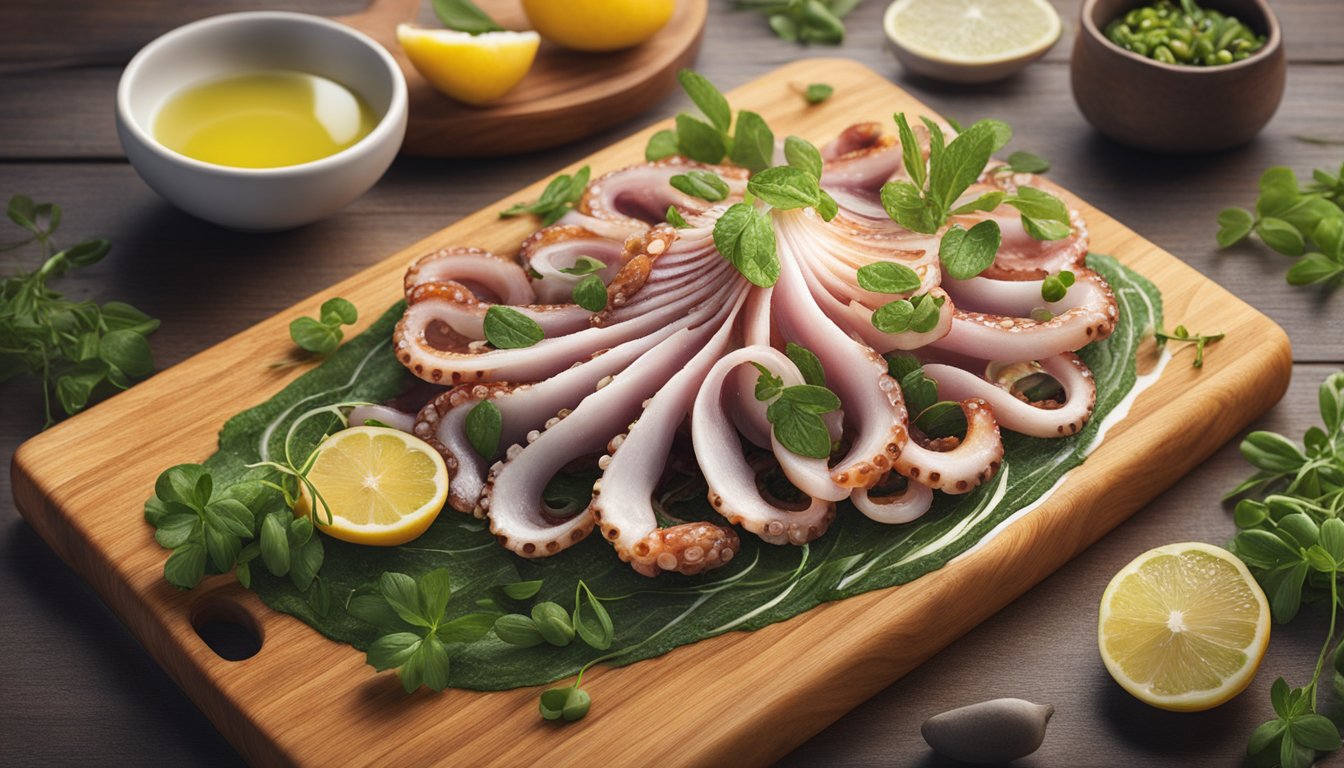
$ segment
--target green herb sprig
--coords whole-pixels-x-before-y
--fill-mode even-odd
[[[734,7],[739,10],[749,10],[765,15],[772,31],[783,40],[807,44],[812,43],[838,45],[843,42],[846,32],[843,20],[862,0],[734,0]]]
[[[588,185],[591,174],[590,166],[585,165],[572,176],[565,174],[558,175],[549,182],[538,200],[530,203],[518,203],[499,213],[501,218],[509,218],[527,214],[535,215],[541,218],[543,226],[548,226],[554,223],[577,205]]]
[[[1340,733],[1333,722],[1318,712],[1318,693],[1327,658],[1333,659],[1332,677],[1337,691],[1344,690],[1344,644],[1336,645],[1335,632],[1341,607],[1339,583],[1344,571],[1344,429],[1344,370],[1328,377],[1319,390],[1319,403],[1323,425],[1309,428],[1300,445],[1277,433],[1254,431],[1241,443],[1242,456],[1258,470],[1225,497],[1245,496],[1236,505],[1234,517],[1238,530],[1229,548],[1244,561],[1266,593],[1274,620],[1283,623],[1295,619],[1303,602],[1328,601],[1331,621],[1309,684],[1293,689],[1282,677],[1276,680],[1270,693],[1275,718],[1259,726],[1250,737],[1247,751],[1257,763],[1288,768],[1309,768],[1321,753],[1333,752],[1341,747]]]
[[[1202,368],[1203,364],[1205,348],[1210,344],[1216,343],[1225,337],[1225,333],[1206,334],[1208,335],[1192,333],[1183,325],[1178,325],[1170,332],[1159,330],[1155,331],[1155,337],[1161,345],[1170,342],[1174,342],[1193,345],[1196,351],[1191,365],[1196,368]]]
[[[413,692],[423,685],[435,691],[443,690],[449,685],[450,646],[473,643],[483,638],[495,623],[496,617],[493,613],[472,613],[446,619],[447,606],[452,593],[449,571],[440,567],[416,579],[403,573],[388,572],[382,573],[376,593],[353,595],[347,608],[348,614],[387,632],[369,644],[366,662],[378,671],[396,670],[407,693]]]
[[[645,156],[651,162],[678,155],[706,164],[720,164],[726,159],[753,172],[762,170],[771,164],[774,150],[774,135],[762,117],[754,112],[744,110],[737,112],[735,128],[732,110],[726,98],[711,81],[693,70],[684,69],[678,72],[678,79],[684,91],[700,111],[704,119],[684,112],[675,116],[676,129],[665,129],[654,134],[646,147]]]
[[[354,324],[358,317],[357,309],[352,303],[342,297],[335,297],[326,301],[321,305],[318,318],[303,316],[292,321],[289,327],[291,338],[300,348],[319,356],[328,356],[338,348],[344,337],[342,326]]]
[[[1223,249],[1244,240],[1253,234],[1273,250],[1291,257],[1301,257],[1286,272],[1287,283],[1294,285],[1316,284],[1334,287],[1344,284],[1344,207],[1344,164],[1337,173],[1319,169],[1312,171],[1312,181],[1303,186],[1291,169],[1283,167],[1268,168],[1262,175],[1254,213],[1238,207],[1225,208],[1218,215],[1217,243]]]
[[[886,357],[888,364],[888,373],[898,382],[908,413],[913,415],[912,422],[926,435],[931,438],[963,436],[968,428],[964,411],[958,402],[938,399],[937,385],[924,371],[918,359],[908,353],[889,353]]]
[[[1067,206],[1053,195],[1031,187],[1022,187],[1013,195],[995,189],[957,207],[956,201],[979,179],[994,152],[1006,145],[1013,135],[1010,127],[997,120],[981,120],[961,132],[948,144],[939,125],[929,118],[920,117],[930,132],[930,156],[926,164],[904,112],[895,115],[902,150],[903,164],[911,179],[884,183],[879,196],[889,217],[909,230],[932,235],[945,226],[950,216],[990,210],[1004,204],[1017,208],[1023,228],[1035,240],[1054,240],[1068,237],[1071,231]],[[944,233],[939,256],[949,274],[956,279],[969,279],[990,266],[1002,238],[997,222],[986,220],[968,230],[955,225]],[[1017,160],[1032,168],[1039,168],[1044,161],[1027,153],[1015,153]]]
[[[766,415],[776,439],[789,451],[810,458],[827,458],[835,446],[822,416],[839,409],[841,405],[839,398],[822,384],[810,383],[785,387],[781,378],[759,363],[753,363],[759,373],[754,392],[757,401],[768,402]],[[819,360],[814,368],[810,360],[816,358],[810,351],[797,345],[794,355],[804,360],[808,371],[815,381],[820,368]],[[824,372],[819,379],[824,383]]]
[[[40,376],[44,397],[45,428],[54,424],[52,393],[66,414],[74,415],[102,395],[126,388],[154,371],[153,355],[146,337],[159,328],[159,322],[126,303],[72,302],[47,286],[49,280],[100,261],[111,249],[106,239],[91,239],[57,251],[52,239],[62,220],[62,208],[52,203],[35,203],[28,196],[16,195],[9,200],[7,212],[9,220],[27,232],[23,238],[0,248],[5,251],[35,244],[43,263],[33,272],[21,272],[0,280],[0,383],[24,374]]]
[[[558,603],[548,601],[535,604],[527,616],[520,613],[500,615],[493,625],[496,636],[504,642],[521,647],[531,647],[545,643],[560,647],[569,646],[576,636],[591,648],[604,651],[610,648],[615,638],[614,624],[603,602],[582,579],[576,583],[573,612],[568,614]],[[540,695],[539,708],[544,719],[574,721],[586,716],[591,702],[588,693],[579,687],[584,674],[599,658],[584,666],[573,685],[551,689]],[[518,583],[512,591],[507,586],[504,591],[513,599],[524,600],[536,596],[542,585],[540,581]]]

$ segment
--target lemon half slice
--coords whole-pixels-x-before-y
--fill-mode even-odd
[[[398,41],[416,70],[437,90],[464,103],[479,106],[501,98],[516,86],[532,67],[541,40],[536,32],[501,31],[475,35],[448,29],[423,29],[400,23],[397,28]]]
[[[1250,684],[1263,656],[1270,636],[1270,611],[1264,594],[1244,564],[1230,552],[1211,545],[1195,542],[1163,546],[1145,552],[1115,575],[1101,599],[1098,635],[1101,657],[1112,677],[1131,694],[1152,706],[1175,711],[1197,711],[1212,708],[1233,698]]]
[[[917,73],[940,79],[961,82],[985,82],[1006,77],[1041,56],[1058,41],[1063,28],[1059,15],[1047,0],[896,0],[888,8],[884,17],[884,29],[896,55],[907,68]]]
[[[332,434],[320,445],[307,477],[327,505],[332,515],[331,524],[325,524],[325,510],[319,508],[316,518],[319,530],[338,539],[354,543],[378,546],[395,546],[419,537],[436,518],[446,502],[449,485],[449,474],[442,456],[424,441],[398,430],[380,427],[355,427]],[[305,486],[295,509],[296,514],[308,514],[312,505]]]

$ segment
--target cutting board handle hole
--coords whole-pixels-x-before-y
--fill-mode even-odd
[[[261,633],[255,620],[247,610],[233,600],[218,597],[203,600],[192,612],[191,620],[193,628],[204,643],[219,657],[228,661],[243,661],[256,655],[262,648]]]

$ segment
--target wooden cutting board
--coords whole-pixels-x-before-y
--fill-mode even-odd
[[[13,485],[18,507],[35,530],[102,595],[149,651],[246,758],[254,764],[518,765],[544,759],[549,765],[760,764],[776,759],[1013,600],[1191,470],[1283,395],[1292,365],[1284,331],[1222,288],[1093,207],[1071,197],[1088,221],[1094,250],[1114,255],[1155,282],[1164,291],[1166,322],[1228,332],[1228,339],[1210,349],[1204,369],[1193,369],[1185,349],[1057,493],[981,548],[912,583],[821,606],[799,617],[750,633],[728,633],[622,669],[599,669],[584,681],[595,702],[586,720],[561,726],[539,719],[535,688],[496,693],[452,691],[404,696],[393,675],[376,675],[357,650],[325,639],[298,620],[272,611],[226,576],[215,577],[191,592],[179,592],[161,578],[165,552],[156,545],[140,511],[158,473],[170,464],[203,459],[215,450],[216,433],[230,415],[265,400],[300,372],[267,367],[290,352],[287,322],[337,294],[353,300],[366,323],[398,298],[405,264],[433,247],[465,243],[507,251],[532,230],[534,222],[498,220],[498,209],[539,195],[545,179],[27,442],[14,456]],[[893,111],[929,111],[878,74],[847,60],[811,59],[778,70],[729,94],[734,107],[761,112],[778,132],[823,141],[854,121],[889,120]],[[218,658],[195,633],[193,623],[220,616],[251,626],[263,640],[259,654],[237,663]],[[587,159],[596,174],[639,161],[647,138],[660,123]],[[788,86],[793,81],[826,81],[837,87],[832,100],[811,108]]]
[[[518,86],[499,101],[484,107],[471,107],[457,102],[436,91],[410,64],[396,38],[396,26],[403,21],[434,29],[441,26],[426,2],[419,0],[373,0],[365,11],[337,19],[364,32],[387,48],[399,62],[408,85],[409,119],[402,151],[410,155],[437,157],[476,157],[520,154],[569,143],[642,114],[677,88],[676,72],[694,62],[705,25],[708,0],[678,0],[672,18],[652,39],[628,50],[605,53],[572,52],[544,40],[532,69]],[[519,0],[477,0],[477,4],[506,29],[531,29]]]

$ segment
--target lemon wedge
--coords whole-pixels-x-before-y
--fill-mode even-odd
[[[449,474],[442,456],[424,441],[398,430],[381,427],[355,427],[334,433],[322,443],[306,476],[326,504],[315,516],[318,529],[335,538],[353,543],[377,546],[393,546],[405,543],[420,536],[436,518],[446,502],[449,485]],[[307,487],[303,487],[294,513],[304,516],[310,512],[312,502]],[[328,509],[333,517],[329,525],[324,519]]]
[[[675,8],[675,0],[523,0],[523,7],[533,27],[547,40],[569,49],[592,52],[620,50],[639,44],[652,37],[669,21]]]
[[[1059,15],[1047,0],[897,0],[888,7],[884,17],[884,29],[896,56],[908,70],[930,77],[957,82],[986,82],[1007,77],[1046,53],[1059,40],[1063,27]]]
[[[398,41],[416,70],[437,90],[467,104],[478,106],[497,100],[518,85],[532,67],[541,38],[534,32],[499,31],[475,35],[448,29],[426,29],[400,24],[397,28]]]
[[[1112,677],[1132,695],[1152,706],[1173,711],[1201,711],[1228,701],[1249,686],[1264,654],[1270,636],[1270,611],[1264,594],[1242,562],[1226,550],[1198,542],[1167,545],[1146,551],[1115,575],[1101,598],[1098,636],[1101,657]]]

